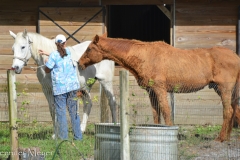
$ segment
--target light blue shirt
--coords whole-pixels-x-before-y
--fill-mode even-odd
[[[76,71],[76,67],[74,65],[71,57],[71,53],[69,49],[67,47],[66,50],[67,56],[61,57],[58,51],[55,51],[50,54],[48,60],[45,65],[50,69],[52,70],[51,73],[52,82],[53,88],[53,93],[54,95],[58,95],[66,93],[71,91],[80,89],[80,85],[78,79]]]

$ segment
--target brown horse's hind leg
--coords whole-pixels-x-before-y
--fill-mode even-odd
[[[231,105],[232,96],[231,98],[232,92],[232,88],[230,84],[226,85],[227,86],[218,86],[219,91],[221,96],[223,108],[223,121],[222,128],[219,135],[216,140],[219,141],[229,140],[230,136],[230,133],[232,129],[233,125],[233,109]]]
[[[150,100],[153,113],[153,119],[155,124],[161,124],[161,115],[160,106],[159,106],[157,97],[154,91],[150,89],[147,89],[147,91],[149,95]]]
[[[170,107],[168,103],[167,96],[167,91],[163,88],[165,87],[161,88],[163,87],[157,87],[153,88],[153,89],[156,95],[158,100],[158,104],[160,105],[160,109],[162,113],[166,125],[170,125],[170,126],[172,125],[171,116],[171,112]]]
[[[234,91],[233,90],[232,99],[232,107],[234,111],[234,118],[233,120],[237,122],[239,126],[240,124],[240,115],[239,100],[239,87],[237,84],[236,87]]]
[[[238,107],[237,106],[235,116],[235,120],[238,124],[239,126],[240,124],[240,108]]]

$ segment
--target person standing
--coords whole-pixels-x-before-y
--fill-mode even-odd
[[[77,93],[80,88],[80,84],[77,77],[76,66],[74,66],[69,48],[66,47],[66,38],[63,34],[58,34],[55,39],[55,43],[57,47],[57,50],[50,53],[50,54],[40,49],[39,53],[43,55],[49,55],[48,59],[46,63],[45,72],[47,73],[51,73],[52,82],[53,88],[54,99],[54,103],[56,111],[56,115],[57,121],[55,127],[57,137],[63,140],[68,139],[68,126],[67,121],[66,110],[67,108],[71,119],[71,122],[75,140],[82,140],[82,134],[80,124],[80,118],[78,110],[76,96],[77,98]]]

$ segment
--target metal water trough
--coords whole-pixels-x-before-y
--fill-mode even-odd
[[[148,159],[155,160],[177,160],[177,145],[178,137],[177,139],[178,131],[178,126],[170,126],[150,124],[145,124],[143,125],[139,125],[130,127],[130,134],[129,132],[130,140],[130,156],[131,160],[144,160]],[[94,160],[121,160],[120,145],[120,124],[106,123],[99,123],[95,125],[95,147]]]

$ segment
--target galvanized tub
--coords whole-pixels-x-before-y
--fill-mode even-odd
[[[145,159],[154,160],[177,160],[177,146],[178,138],[177,140],[178,130],[178,126],[170,126],[150,124],[145,124],[143,125],[139,125],[130,127],[130,154],[131,160],[147,160]],[[120,145],[120,124],[106,123],[99,123],[95,125],[95,147],[94,160],[121,160]]]

